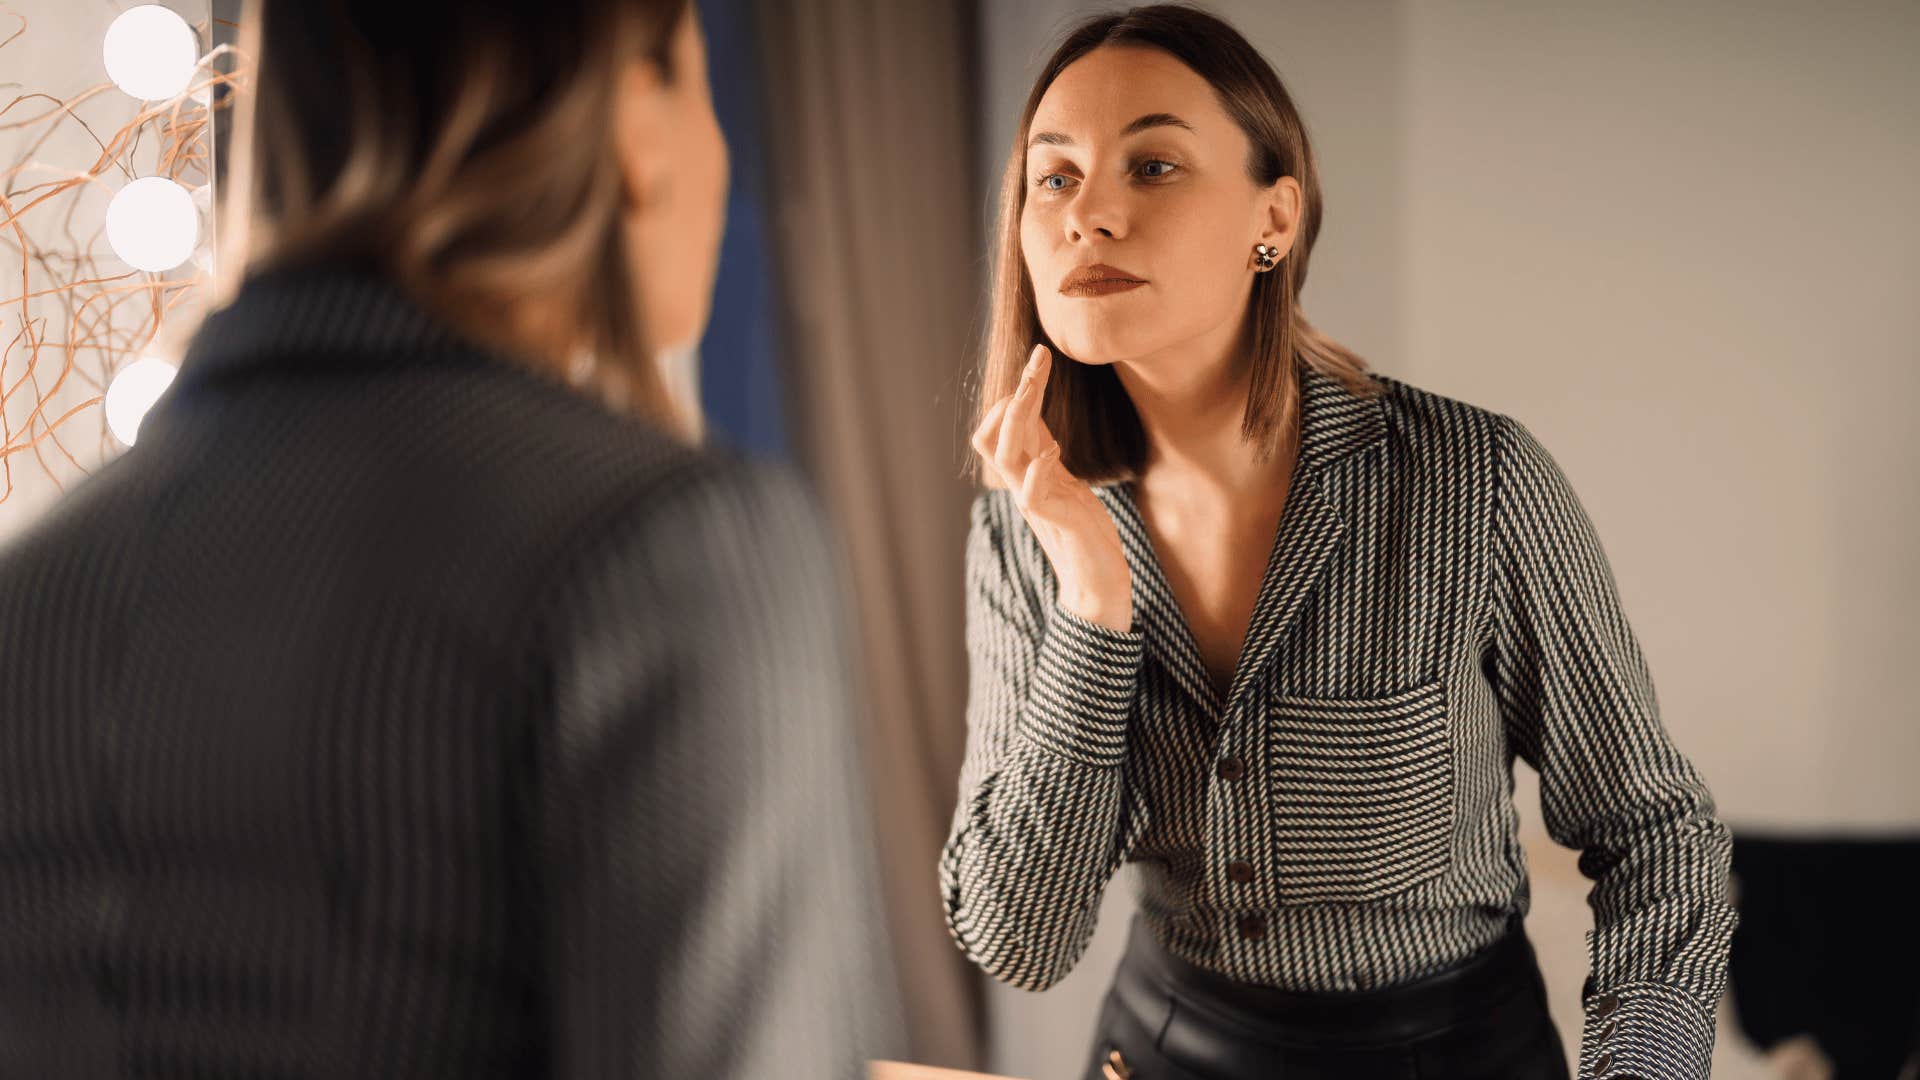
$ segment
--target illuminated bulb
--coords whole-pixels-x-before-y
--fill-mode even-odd
[[[172,363],[156,358],[142,358],[122,369],[109,385],[105,399],[105,410],[108,427],[121,443],[130,447],[134,444],[143,418],[172,382],[178,370]]]
[[[148,101],[170,99],[187,90],[198,63],[198,43],[193,30],[179,14],[163,6],[150,4],[131,8],[115,19],[106,33],[102,52],[107,73],[114,83],[131,96]]]
[[[165,177],[142,177],[125,186],[112,199],[108,208],[106,224],[109,244],[120,258],[139,270],[164,273],[191,259],[198,243],[199,211],[191,194],[184,187]]]

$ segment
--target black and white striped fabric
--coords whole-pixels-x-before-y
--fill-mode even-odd
[[[137,446],[74,490],[0,554],[0,1077],[848,1077],[905,1046],[880,904],[837,559],[824,518],[794,470],[680,442],[456,337],[388,283],[342,268],[309,268],[258,276],[202,329],[175,383],[143,424]]]
[[[1058,605],[1052,568],[1007,491],[977,497],[967,555],[970,732],[957,810],[939,870],[950,928],[963,951],[1001,981],[1044,990],[1072,969],[1091,936],[1102,890],[1123,862],[1136,867],[1138,904],[1155,933],[1176,955],[1243,981],[1296,990],[1363,990],[1409,980],[1456,962],[1499,937],[1530,902],[1511,784],[1516,754],[1541,772],[1544,822],[1557,842],[1581,850],[1594,916],[1580,1076],[1706,1077],[1735,914],[1728,901],[1729,836],[1699,775],[1662,729],[1651,681],[1590,520],[1554,460],[1518,421],[1377,375],[1386,393],[1368,399],[1312,370],[1303,374],[1302,445],[1285,512],[1229,697],[1221,701],[1157,562],[1127,482],[1096,488],[1118,524],[1134,577],[1134,630],[1120,633],[1079,619]]]

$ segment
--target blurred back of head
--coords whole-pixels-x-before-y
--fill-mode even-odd
[[[472,338],[513,353],[571,382],[592,382],[611,402],[683,431],[654,362],[654,352],[672,343],[651,334],[635,277],[630,216],[631,177],[624,177],[615,124],[628,70],[645,60],[663,83],[674,79],[676,32],[689,17],[689,0],[390,0],[255,0],[244,21],[243,50],[257,59],[255,93],[241,105],[227,224],[229,287],[248,274],[301,263],[343,263],[384,275]]]

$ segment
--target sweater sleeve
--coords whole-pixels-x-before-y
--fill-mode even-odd
[[[1021,574],[1017,540],[1032,538],[1007,492],[988,492],[975,500],[966,552],[966,635],[969,658],[968,737],[955,814],[939,868],[947,925],[962,951],[995,978],[1025,989],[1044,990],[1071,970],[1092,937],[1101,894],[1146,824],[1147,809],[1125,781],[1131,715],[1145,644],[1139,629],[1119,632],[1080,618],[1060,606],[1050,574]]]
[[[1495,590],[1492,670],[1505,725],[1519,755],[1540,773],[1543,822],[1554,841],[1581,852],[1580,869],[1594,884],[1587,897],[1594,916],[1578,1077],[1707,1078],[1714,1039],[1715,1005],[1724,990],[1731,937],[1737,918],[1728,896],[1730,836],[1699,773],[1675,747],[1660,720],[1651,676],[1624,614],[1610,569],[1591,521],[1555,461],[1521,424],[1504,417],[1494,516]]]

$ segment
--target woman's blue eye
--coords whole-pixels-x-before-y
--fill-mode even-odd
[[[1144,162],[1139,168],[1141,173],[1148,179],[1163,179],[1180,167],[1173,163],[1157,159]],[[1074,181],[1064,174],[1054,173],[1044,175],[1036,179],[1035,183],[1037,187],[1050,192],[1061,192]]]

